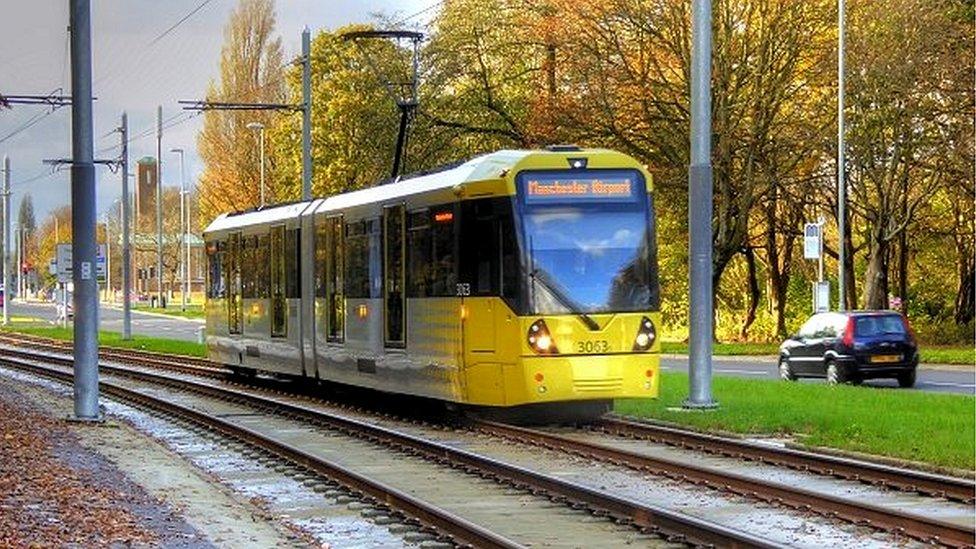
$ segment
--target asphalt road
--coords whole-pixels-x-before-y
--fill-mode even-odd
[[[132,329],[134,334],[191,341],[196,341],[203,322],[132,311]],[[976,373],[972,367],[967,372],[964,368],[946,369],[924,364],[919,370],[915,390],[976,395]],[[779,379],[775,360],[770,357],[725,357],[715,356],[713,360],[713,373],[719,375],[752,378]],[[53,304],[23,303],[15,301],[10,304],[10,315],[17,317],[29,316],[53,322],[56,314]],[[122,313],[119,309],[102,306],[100,310],[100,330],[122,332]],[[665,355],[660,362],[665,371],[687,371],[688,365],[687,357],[676,355]],[[894,380],[881,379],[866,381],[864,385],[876,387],[898,387]],[[800,383],[824,383],[823,379],[803,379]]]
[[[972,395],[976,394],[976,371],[971,367],[966,371],[963,366],[952,369],[945,369],[932,365],[922,365],[918,371],[915,390],[934,392],[959,393]],[[779,375],[775,359],[771,357],[725,357],[715,356],[713,360],[713,374],[718,375],[764,379],[778,379]],[[665,355],[661,361],[661,368],[667,371],[688,371],[688,358],[680,355]],[[898,388],[896,380],[879,379],[865,381],[864,386]],[[802,379],[800,383],[824,383],[824,379]]]
[[[175,339],[189,341],[197,341],[199,328],[205,325],[200,321],[132,311],[132,333],[139,335]],[[56,310],[53,304],[45,303],[23,303],[15,300],[8,305],[8,312],[13,317],[31,317],[52,323],[56,321]],[[99,311],[99,329],[104,331],[121,332],[123,325],[123,315],[122,310],[102,305]]]

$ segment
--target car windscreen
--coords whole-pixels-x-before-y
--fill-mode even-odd
[[[871,316],[857,317],[855,327],[855,336],[864,337],[872,337],[884,335],[904,335],[906,331],[902,317],[898,315],[873,315]]]

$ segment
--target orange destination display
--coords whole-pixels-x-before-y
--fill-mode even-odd
[[[597,174],[563,173],[529,173],[522,174],[521,181],[522,193],[526,203],[577,202],[575,201],[596,202],[612,201],[617,202],[629,202],[637,196],[637,189],[643,186],[642,181],[635,173],[605,173]]]

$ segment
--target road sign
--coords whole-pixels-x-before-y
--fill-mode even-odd
[[[57,244],[56,251],[55,265],[58,282],[63,283],[71,282],[73,273],[72,260],[73,257],[71,244]],[[99,282],[104,282],[106,275],[106,246],[99,243],[97,251],[96,277]],[[86,263],[83,267],[82,277],[89,280],[91,276],[91,265]]]
[[[819,259],[821,256],[821,238],[822,240],[821,225],[818,223],[806,223],[804,230],[804,259]]]

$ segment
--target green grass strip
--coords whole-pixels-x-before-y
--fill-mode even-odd
[[[976,465],[976,399],[970,396],[932,393],[917,391],[848,386],[828,386],[822,383],[790,383],[781,381],[714,377],[714,394],[720,406],[717,410],[705,412],[681,410],[681,404],[688,394],[687,374],[666,372],[662,374],[660,399],[619,400],[614,409],[624,415],[657,419],[703,430],[795,437],[803,445],[828,447],[927,463],[937,466],[973,470]]]
[[[124,348],[151,351],[170,354],[203,357],[207,354],[205,345],[192,342],[161,338],[150,337],[133,334],[131,340],[123,340],[119,332],[99,331],[99,343],[107,347]],[[13,324],[3,328],[3,331],[13,332],[59,340],[73,341],[73,332],[71,327],[66,328],[50,326],[26,325]]]

